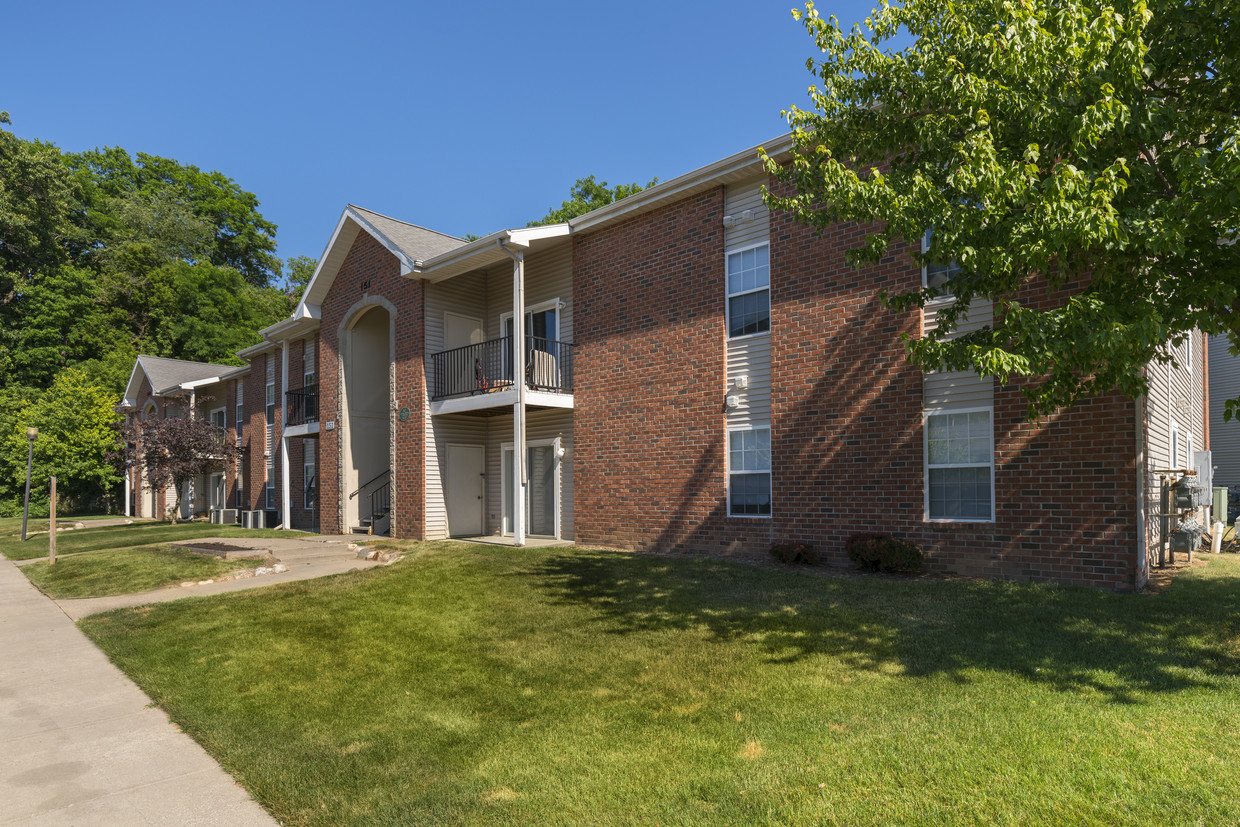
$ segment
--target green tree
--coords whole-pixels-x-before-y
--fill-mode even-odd
[[[116,399],[110,392],[92,384],[81,371],[67,369],[58,374],[47,390],[19,407],[9,404],[7,413],[0,411],[7,421],[0,449],[4,472],[0,487],[0,508],[11,514],[20,512],[26,469],[28,445],[26,428],[38,427],[32,475],[32,510],[45,514],[50,476],[57,476],[59,493],[66,503],[66,509],[81,509],[108,498],[123,479],[110,460],[120,449],[117,426],[121,418],[115,409]]]
[[[275,255],[277,227],[258,212],[258,197],[241,189],[234,180],[218,172],[203,172],[199,167],[140,152],[133,159],[125,149],[112,147],[68,155],[66,160],[76,177],[82,196],[88,226],[104,245],[137,233],[144,241],[162,240],[165,251],[193,241],[193,246],[176,257],[194,261],[203,253],[211,264],[237,270],[253,285],[264,288],[280,273],[280,261]],[[210,241],[199,249],[196,237],[204,227],[210,231]],[[183,221],[187,214],[194,216],[197,224],[191,227]]]
[[[1219,0],[1072,0],[908,0],[878,7],[864,25],[847,30],[809,5],[795,12],[822,52],[806,64],[817,76],[812,109],[788,111],[796,145],[790,164],[767,163],[786,187],[767,202],[821,230],[837,222],[858,222],[869,229],[864,245],[847,254],[855,266],[877,263],[902,238],[919,264],[959,263],[960,273],[950,284],[957,301],[938,330],[907,342],[911,358],[924,368],[972,369],[999,378],[1034,377],[1026,392],[1032,417],[1115,387],[1132,397],[1146,391],[1145,369],[1195,329],[1228,336],[1234,351],[1240,352],[1240,246],[1233,243],[1240,221],[1240,32],[1233,5]],[[995,301],[995,323],[980,332],[954,336],[955,323],[974,299]],[[923,306],[934,292],[922,289],[884,298],[897,311]],[[1019,301],[1035,285],[1043,285],[1050,300]],[[932,241],[924,256],[916,241],[933,228]],[[891,40],[910,35],[913,45],[890,49]],[[1081,290],[1058,290],[1077,279],[1087,282]]]
[[[636,183],[617,185],[611,188],[606,181],[596,182],[594,174],[584,178],[578,179],[570,191],[570,200],[564,201],[559,208],[552,208],[542,219],[526,224],[530,227],[566,222],[573,218],[582,215],[653,186],[659,182],[657,177],[644,186]]]
[[[147,419],[121,429],[127,443],[125,456],[129,461],[141,463],[147,483],[156,490],[175,487],[176,501],[171,510],[171,519],[175,523],[180,510],[182,495],[187,483],[209,472],[222,470],[234,465],[238,447],[218,427],[213,425],[200,409],[195,416]]]
[[[294,302],[300,301],[318,265],[317,259],[304,255],[288,258],[285,263],[287,288]]]

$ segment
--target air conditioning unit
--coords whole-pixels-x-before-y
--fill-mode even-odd
[[[209,515],[209,520],[212,524],[229,525],[235,525],[238,521],[238,511],[235,509],[222,509],[219,508],[210,510]]]
[[[275,528],[281,525],[280,513],[276,510],[267,510],[264,512],[265,516],[265,521],[262,527],[271,528]]]
[[[241,511],[241,523],[243,527],[253,529],[264,528],[266,519],[264,511],[252,510],[254,511]]]

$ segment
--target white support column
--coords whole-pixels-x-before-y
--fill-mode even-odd
[[[524,256],[521,250],[514,255],[513,300],[513,374],[517,387],[517,401],[514,405],[514,436],[513,489],[514,493],[513,510],[514,544],[519,547],[525,546],[527,484],[525,429],[526,399],[526,385],[524,369],[525,345],[524,322]]]
[[[281,480],[282,527],[286,530],[291,529],[290,485],[290,474],[288,454],[289,440],[287,436],[281,436],[281,462],[280,466]]]
[[[278,407],[280,412],[281,496],[282,527],[286,530],[291,530],[291,505],[289,460],[288,453],[289,443],[288,439],[284,434],[286,430],[285,424],[287,416],[287,409],[286,405],[288,389],[289,369],[289,341],[284,339],[281,343],[282,360],[281,365],[282,369],[281,380],[281,397]]]
[[[132,517],[131,510],[131,483],[132,467],[127,465],[125,470],[124,489],[124,513],[126,517]]]

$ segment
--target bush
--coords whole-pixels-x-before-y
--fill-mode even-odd
[[[884,534],[858,534],[850,537],[846,543],[846,551],[849,558],[861,568],[872,571],[897,572],[914,572],[920,570],[925,557],[923,551],[914,543]]]
[[[771,550],[772,555],[782,562],[788,564],[795,564],[814,565],[818,560],[811,544],[806,542],[798,542],[796,543],[777,543],[772,545]]]

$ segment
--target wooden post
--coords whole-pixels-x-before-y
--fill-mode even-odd
[[[49,565],[54,565],[56,561],[56,510],[57,494],[56,490],[57,482],[56,477],[52,476],[50,482],[50,502],[49,525]]]

